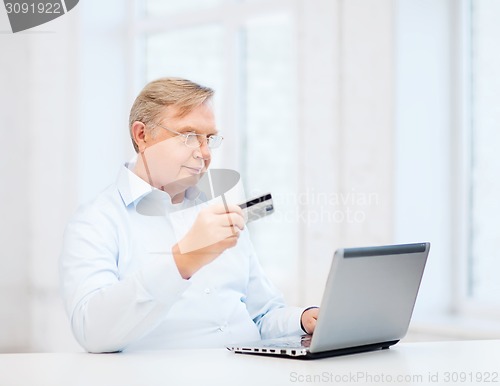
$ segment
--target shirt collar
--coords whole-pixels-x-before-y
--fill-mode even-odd
[[[134,173],[132,169],[134,168],[137,160],[137,156],[134,156],[130,162],[124,164],[120,171],[117,182],[117,187],[125,206],[129,206],[132,202],[136,203],[141,199],[150,193],[158,189],[152,186]],[[185,199],[193,201],[200,197],[200,190],[195,186],[188,188],[185,193]],[[167,193],[161,192],[168,198],[168,202],[172,203]]]

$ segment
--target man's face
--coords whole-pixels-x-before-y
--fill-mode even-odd
[[[210,151],[205,140],[201,140],[201,146],[193,148],[185,145],[185,138],[157,125],[155,136],[152,137],[150,132],[145,133],[146,147],[144,154],[149,171],[149,175],[146,180],[154,186],[167,192],[172,197],[184,192],[188,187],[197,183],[202,173],[206,171],[211,161]],[[178,108],[174,106],[168,106],[155,122],[173,131],[184,134],[193,133],[200,134],[206,137],[217,134],[215,126],[215,119],[211,103],[204,103],[187,114],[181,117],[178,116]],[[139,155],[138,166],[143,167],[143,157]]]

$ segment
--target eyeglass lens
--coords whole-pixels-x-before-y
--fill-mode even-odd
[[[219,136],[210,136],[207,138],[201,135],[193,134],[187,134],[186,139],[186,145],[189,147],[193,147],[193,148],[201,146],[202,142],[208,141],[207,142],[208,146],[210,148],[215,148],[219,146],[221,142],[221,137]]]

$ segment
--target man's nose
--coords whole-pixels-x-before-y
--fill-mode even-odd
[[[208,139],[204,139],[200,141],[200,147],[196,150],[199,151],[201,155],[204,160],[207,160],[211,158],[211,151],[208,145]]]

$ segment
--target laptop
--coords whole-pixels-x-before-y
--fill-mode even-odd
[[[339,249],[335,252],[326,285],[314,334],[258,341],[245,344],[237,344],[226,347],[234,353],[278,356],[305,359],[310,359],[369,351],[373,350],[386,349],[395,344],[406,335],[424,270],[431,243],[416,243],[411,244]]]

